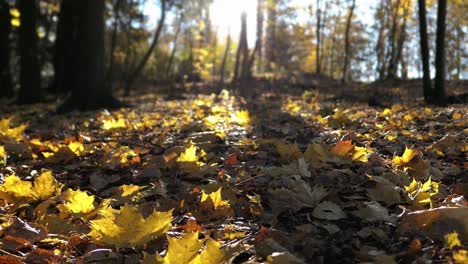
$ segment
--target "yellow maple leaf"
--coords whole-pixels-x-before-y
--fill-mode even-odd
[[[367,162],[368,160],[367,155],[368,149],[364,147],[360,147],[356,146],[354,148],[354,152],[352,158],[352,159],[356,161]]]
[[[455,263],[460,264],[464,264],[468,263],[468,250],[459,250],[454,252],[453,253],[453,258],[455,262]]]
[[[397,156],[393,158],[393,163],[398,166],[402,166],[405,165],[411,161],[414,157],[418,155],[418,151],[407,147],[405,147],[405,150],[402,156]]]
[[[46,171],[37,177],[36,177],[33,183],[29,181],[24,181],[15,175],[7,176],[4,183],[0,187],[0,199],[6,200],[10,202],[22,202],[27,203],[35,201],[40,201],[45,200],[60,193],[63,186],[57,182],[53,176],[51,171]]]
[[[408,194],[408,195],[411,201],[412,200],[414,205],[418,206],[426,204],[430,204],[430,205],[432,209],[432,202],[431,197],[439,193],[439,183],[431,181],[431,177],[423,184],[415,180],[414,177],[411,184],[407,186],[405,186],[405,190]]]
[[[102,126],[104,130],[108,130],[120,128],[126,128],[127,126],[124,119],[123,118],[119,118],[118,120],[113,119],[115,118],[111,118],[107,120],[103,120],[103,124]]]
[[[446,234],[444,237],[445,243],[445,247],[449,249],[453,249],[453,248],[458,246],[462,246],[460,241],[458,237],[458,234],[455,230],[454,232]]]
[[[228,207],[229,205],[229,201],[226,201],[222,199],[222,188],[221,186],[218,190],[209,194],[206,194],[203,190],[200,202],[202,203],[208,200],[209,198],[213,203],[215,209],[216,209],[220,207]]]
[[[235,122],[240,125],[248,125],[246,124],[250,123],[250,115],[248,110],[244,110],[242,111],[236,111],[231,117],[232,121]]]
[[[154,212],[146,218],[143,217],[137,207],[126,204],[119,210],[111,210],[102,215],[100,219],[90,221],[91,223],[91,231],[88,235],[101,242],[118,248],[127,247],[140,246],[153,239],[164,234],[172,227],[171,223],[172,217],[172,210],[165,212]]]
[[[0,135],[4,136],[9,137],[18,141],[23,139],[23,132],[27,127],[26,123],[14,128],[10,128],[13,117],[9,117],[11,118],[1,119],[0,122]]]
[[[201,149],[199,157],[196,153],[199,149],[194,145],[190,142],[190,146],[183,151],[177,159],[176,161],[180,169],[187,172],[188,171],[192,171],[197,169],[205,164],[198,159],[206,154]]]
[[[166,256],[162,258],[157,255],[153,257],[149,256],[145,256],[143,263],[180,264],[178,263],[191,264],[211,264],[226,263],[226,254],[224,250],[220,249],[221,243],[210,238],[206,239],[198,239],[199,234],[197,233],[184,233],[181,238],[167,237],[168,241],[168,247]],[[205,247],[200,254],[199,252],[205,243]]]
[[[198,161],[198,156],[196,155],[197,149],[197,147],[193,145],[192,145],[187,148],[186,148],[184,152],[183,151],[177,159],[177,162],[194,162]]]
[[[84,191],[79,190],[75,191],[70,188],[60,195],[64,203],[56,206],[61,212],[66,214],[73,213],[77,214],[82,213],[89,213],[95,209],[94,205],[94,201],[95,197],[93,195],[89,195]]]
[[[84,151],[84,147],[82,143],[77,141],[76,141],[68,144],[68,148],[74,153],[77,155],[75,156],[80,156]]]

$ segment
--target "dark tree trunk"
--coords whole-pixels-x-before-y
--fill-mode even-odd
[[[10,19],[11,21],[10,8],[7,0],[1,0],[0,3],[0,97],[4,97],[9,98],[13,96],[13,89],[11,81],[10,56],[11,49],[10,46],[10,38],[11,26]]]
[[[127,81],[125,88],[125,95],[128,96],[130,95],[131,89],[134,82],[139,76],[141,73],[148,60],[153,53],[155,47],[157,46],[162,29],[165,22],[167,7],[167,0],[161,0],[161,14],[156,31],[151,44],[148,50],[136,68],[132,73]]]
[[[239,37],[239,42],[238,47],[236,53],[236,57],[234,71],[234,76],[232,82],[236,82],[243,77],[244,68],[243,61],[245,61],[241,58],[245,57],[245,50],[244,45],[246,45],[245,18],[246,17],[245,13],[241,13],[241,29]]]
[[[392,27],[389,36],[388,40],[389,44],[389,49],[387,55],[388,66],[387,79],[393,79],[397,76],[395,76],[396,70],[396,52],[396,46],[397,36],[399,35],[398,28],[398,22],[399,18],[398,13],[398,9],[400,8],[401,0],[397,0],[396,2],[396,6],[394,8],[392,19]]]
[[[75,30],[76,38],[76,60],[67,60],[67,63],[75,63],[74,72],[73,83],[67,84],[72,87],[70,96],[60,108],[59,112],[75,110],[93,110],[101,108],[114,108],[122,106],[112,95],[110,87],[105,85],[104,30],[105,23],[104,18],[105,0],[81,0],[74,3],[77,21]]]
[[[352,18],[354,12],[355,6],[355,0],[352,0],[352,3],[349,9],[346,26],[345,35],[345,55],[344,60],[343,71],[342,82],[344,83],[348,81],[349,79],[349,71],[350,51],[350,33]]]
[[[278,0],[269,0],[267,6],[267,10],[268,14],[267,18],[266,35],[265,66],[264,71],[271,72],[276,64],[276,39],[277,17],[277,4]]]
[[[21,15],[21,24],[19,30],[19,49],[21,70],[20,71],[20,90],[18,96],[18,103],[25,104],[35,103],[41,100],[40,71],[37,48],[37,34],[36,30],[37,26],[37,22],[38,8],[36,0],[18,0],[18,8]]]
[[[410,8],[412,7],[407,4],[408,3],[404,3],[404,8],[403,21],[401,27],[398,31],[398,40],[396,44],[396,49],[395,54],[392,58],[391,67],[389,70],[392,77],[395,78],[397,74],[398,65],[402,64],[403,62],[403,50],[407,35],[406,31]]]
[[[420,38],[420,48],[422,61],[423,75],[423,90],[424,98],[427,103],[431,102],[432,98],[432,92],[430,72],[429,61],[429,56],[428,39],[427,28],[426,9],[425,0],[418,0],[418,4],[419,10],[418,9],[419,16]]]
[[[385,64],[386,66],[385,59],[385,26],[387,23],[387,16],[388,14],[385,0],[381,0],[378,13],[377,16],[379,19],[379,30],[376,48],[377,62],[377,66],[376,70],[378,75],[378,79],[381,80],[384,78],[385,70]]]
[[[230,33],[227,38],[226,48],[225,49],[222,62],[220,69],[220,87],[223,87],[224,85],[225,77],[225,73],[226,65],[230,50],[231,46],[231,38]]]
[[[316,14],[317,18],[316,25],[316,73],[318,76],[321,72],[320,56],[320,52],[321,48],[320,49],[321,43],[321,10],[319,5],[320,1],[318,0],[316,2],[317,7],[316,8]]]
[[[115,59],[114,54],[117,43],[117,40],[118,26],[120,22],[120,11],[123,0],[116,0],[116,2],[114,6],[113,7],[114,17],[113,26],[110,43],[109,58],[109,63],[107,72],[106,77],[106,85],[108,85],[112,90],[114,79],[114,61]]]
[[[445,42],[446,20],[447,0],[439,0],[438,3],[437,28],[436,43],[436,56],[435,63],[436,73],[434,91],[434,102],[438,105],[444,105],[446,102],[445,77],[446,73],[445,60]]]
[[[247,14],[243,12],[241,20],[242,23],[241,28],[243,44],[242,47],[242,66],[241,77],[241,81],[244,81],[248,79],[251,75],[251,70],[249,60],[248,42],[247,35]]]
[[[262,73],[263,71],[263,38],[264,16],[265,0],[258,0],[257,3],[257,36],[255,48],[256,53],[256,57],[258,58],[256,66],[256,72],[258,73]]]
[[[74,0],[63,0],[61,3],[54,50],[54,79],[52,92],[61,94],[65,94],[71,90],[71,84],[73,83],[74,63],[70,63],[75,60],[75,33],[74,35],[76,19],[74,11]]]

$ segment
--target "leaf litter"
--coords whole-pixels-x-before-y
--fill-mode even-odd
[[[435,108],[418,105],[395,105],[385,109],[330,103],[314,92],[302,97],[265,95],[252,102],[237,98],[225,91],[218,95],[187,96],[184,100],[166,101],[155,95],[144,95],[134,99],[135,109],[47,116],[47,105],[35,105],[33,111],[40,114],[21,113],[24,109],[8,109],[0,118],[0,263],[92,263],[103,261],[110,263],[322,263],[339,258],[341,263],[368,262],[390,263],[434,260],[441,262],[468,263],[468,234],[467,123],[465,106]]]

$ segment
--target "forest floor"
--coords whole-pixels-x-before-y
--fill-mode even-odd
[[[443,262],[468,263],[468,142],[468,107],[462,104],[439,107],[425,106],[421,102],[383,103],[383,107],[369,107],[364,100],[340,100],[320,89],[298,95],[258,94],[255,99],[245,100],[223,92],[219,95],[186,95],[176,100],[167,100],[161,95],[146,92],[126,99],[135,107],[109,112],[105,111],[54,115],[55,104],[39,104],[32,106],[0,106],[0,263],[202,263],[341,263],[374,262],[382,263]]]

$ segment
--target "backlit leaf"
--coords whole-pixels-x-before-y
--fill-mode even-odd
[[[149,216],[145,218],[141,215],[140,211],[135,207],[131,205],[123,205],[120,210],[112,210],[101,216],[101,218],[91,221],[91,231],[88,235],[101,242],[119,248],[126,247],[141,246],[147,242],[166,233],[171,228],[172,210],[167,212],[154,212]]]

